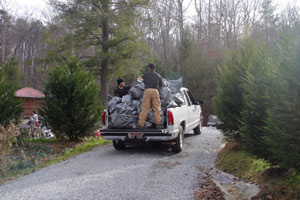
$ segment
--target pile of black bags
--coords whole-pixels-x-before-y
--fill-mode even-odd
[[[140,111],[141,113],[141,106],[143,97],[143,93],[145,89],[144,83],[140,81],[136,81],[132,86],[130,90],[128,95],[121,97],[114,97],[110,100],[108,104],[109,120],[109,128],[129,128],[129,129],[137,127]],[[180,105],[183,103],[183,95],[180,90],[182,86],[182,80],[181,78],[177,80],[163,80],[163,87],[159,90],[160,94],[161,104],[161,123],[163,126],[166,122],[165,116],[167,108]],[[148,128],[154,126],[154,114],[152,109],[150,109],[145,127]]]

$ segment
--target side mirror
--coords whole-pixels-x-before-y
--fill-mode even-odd
[[[203,105],[205,103],[201,100],[196,102],[195,101],[195,105]]]

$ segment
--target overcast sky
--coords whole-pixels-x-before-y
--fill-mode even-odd
[[[12,3],[15,8],[18,8],[17,13],[19,15],[25,15],[32,14],[32,17],[37,18],[41,17],[42,14],[41,13],[47,6],[47,0],[8,0],[9,3]],[[300,0],[273,0],[276,5],[277,5],[278,9],[282,9],[283,8],[289,3],[295,3],[300,6]],[[187,0],[186,0],[186,2],[190,2]]]

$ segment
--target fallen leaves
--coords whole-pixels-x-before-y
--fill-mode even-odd
[[[205,174],[204,178],[199,176],[199,186],[196,192],[195,193],[195,199],[198,200],[225,200],[223,192],[218,188],[216,184],[212,181],[211,176],[209,173],[210,172],[205,171],[203,167],[199,167],[199,170]]]

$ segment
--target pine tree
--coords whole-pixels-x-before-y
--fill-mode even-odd
[[[213,104],[217,115],[223,123],[220,128],[224,133],[225,135],[232,136],[236,139],[239,139],[239,130],[241,119],[241,114],[240,112],[243,106],[243,97],[242,99],[243,90],[241,86],[242,82],[242,79],[245,74],[245,69],[241,63],[242,57],[237,53],[231,52],[226,58],[223,64],[218,68],[217,77],[217,89],[216,94],[213,100]]]
[[[69,58],[64,63],[56,65],[51,71],[44,91],[45,97],[45,101],[42,109],[41,114],[53,129],[57,137],[62,137],[66,136],[70,139],[77,139],[83,137],[88,133],[95,130],[99,124],[101,113],[100,102],[98,98],[98,91],[99,91],[92,74],[85,71],[76,58]]]
[[[280,65],[278,69],[277,86],[270,90],[268,95],[272,97],[272,106],[269,112],[269,116],[267,121],[266,130],[268,134],[266,140],[272,154],[269,160],[283,168],[288,169],[292,168],[297,169],[300,173],[300,56],[300,28],[298,25],[290,34],[282,36],[280,42],[280,56],[279,54]]]
[[[22,107],[23,102],[21,100],[17,100],[15,97],[16,88],[15,85],[6,83],[7,79],[5,76],[5,74],[1,68],[0,69],[0,125],[6,127],[11,123],[9,122],[13,122],[17,124],[20,119],[23,110]]]
[[[137,19],[140,16],[138,8],[149,5],[149,0],[84,0],[72,0],[68,1],[58,0],[50,0],[51,4],[61,13],[60,17],[71,29],[72,34],[67,35],[64,42],[58,45],[63,49],[69,49],[74,53],[81,49],[85,51],[89,48],[94,49],[92,51],[93,55],[87,56],[91,69],[96,74],[100,75],[101,83],[101,94],[102,102],[105,106],[107,105],[109,76],[112,71],[112,67],[122,66],[126,60],[141,56],[141,51],[144,51],[141,39],[141,35],[136,25]]]
[[[273,41],[273,43],[276,37],[276,24],[278,20],[277,16],[274,14],[277,7],[273,6],[273,0],[263,0],[262,2],[261,9],[260,14],[261,12],[261,27],[263,32],[264,38],[267,43],[267,44],[275,45],[274,43],[272,44],[272,39]]]
[[[18,65],[16,58],[12,57],[10,58],[9,58],[3,63],[1,67],[3,70],[5,77],[5,82],[8,84],[15,85],[13,86],[20,87],[22,79],[23,79],[23,74],[20,69]]]
[[[247,40],[244,44],[240,51],[244,56],[243,57],[247,56],[247,61],[241,60],[241,64],[244,65],[245,71],[246,69],[241,86],[243,90],[242,99],[243,97],[243,104],[241,112],[241,123],[239,128],[241,136],[241,140],[244,145],[248,151],[260,157],[264,158],[268,158],[269,154],[267,146],[265,140],[266,133],[264,128],[265,126],[265,122],[268,116],[267,110],[269,107],[270,100],[266,94],[268,89],[273,87],[273,83],[274,65],[272,61],[271,56],[268,52],[268,50],[265,45],[259,44],[251,40]]]

